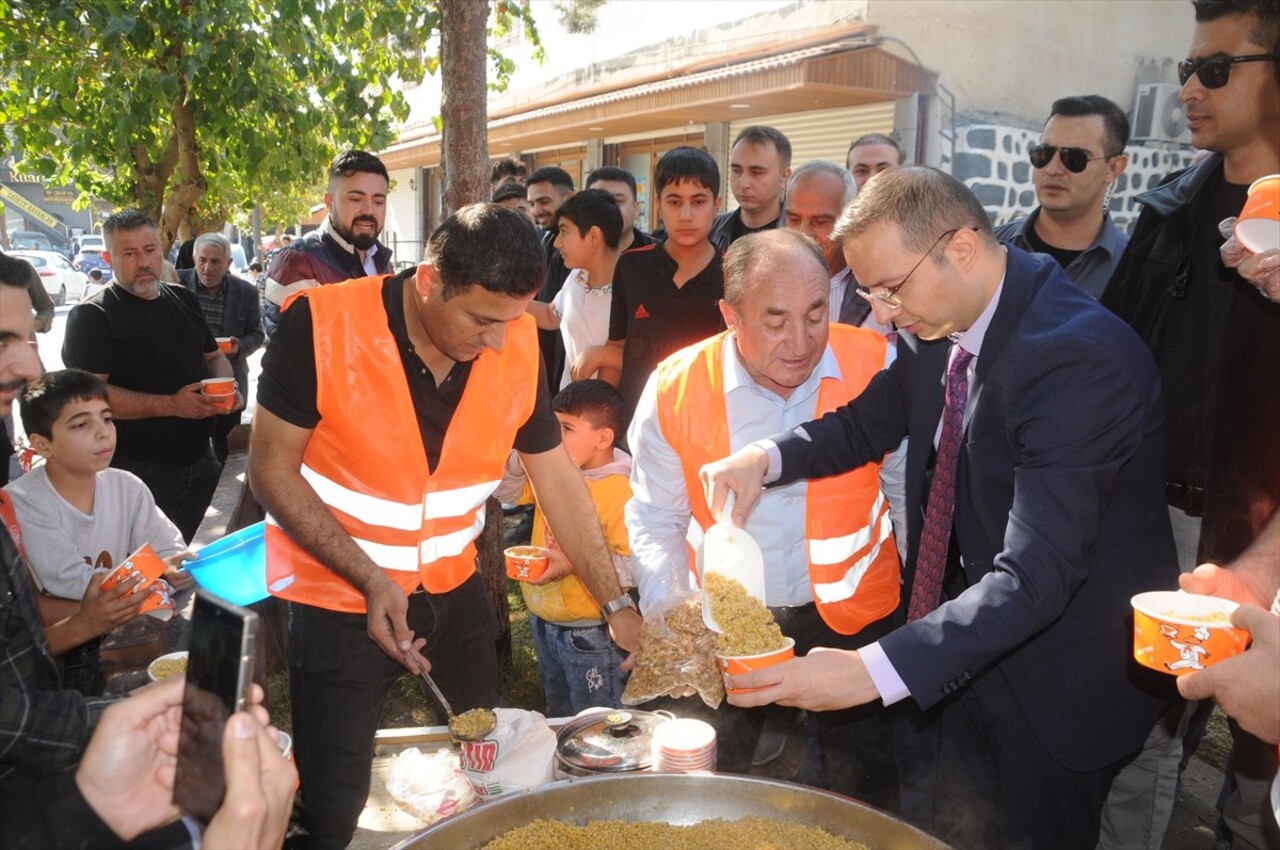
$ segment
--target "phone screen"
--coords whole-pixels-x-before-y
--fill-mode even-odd
[[[253,673],[258,618],[255,613],[231,604],[202,590],[197,590],[193,613],[174,791],[174,803],[187,814],[207,823],[220,806],[226,793],[221,743],[225,723],[230,714],[244,706]]]

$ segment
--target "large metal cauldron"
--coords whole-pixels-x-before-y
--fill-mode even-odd
[[[574,778],[499,797],[462,814],[444,820],[396,845],[392,850],[459,850],[479,848],[506,832],[540,818],[582,824],[590,820],[635,820],[687,825],[714,818],[737,819],[751,814],[820,827],[880,850],[945,850],[947,845],[900,820],[848,798],[798,784],[738,775],[633,774]]]

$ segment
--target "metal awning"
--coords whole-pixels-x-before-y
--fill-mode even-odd
[[[842,40],[622,88],[491,119],[488,126],[490,150],[517,149],[524,150],[576,143],[586,139],[650,132],[694,124],[739,120],[746,118],[853,106],[934,92],[936,75],[877,46],[871,39]],[[433,133],[392,145],[379,155],[388,168],[438,165],[440,158],[440,134]]]

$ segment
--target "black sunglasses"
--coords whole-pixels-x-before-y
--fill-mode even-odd
[[[1092,157],[1087,149],[1072,147],[1061,147],[1044,144],[1039,144],[1030,147],[1028,152],[1031,164],[1036,168],[1044,168],[1053,160],[1055,153],[1059,155],[1063,165],[1069,171],[1077,174],[1083,172],[1091,161],[1110,158],[1106,156]]]
[[[1244,62],[1273,61],[1278,58],[1272,54],[1254,54],[1238,56],[1215,56],[1198,60],[1187,59],[1178,63],[1178,77],[1181,85],[1185,85],[1193,75],[1197,75],[1205,89],[1217,89],[1226,85],[1229,79],[1231,65]]]

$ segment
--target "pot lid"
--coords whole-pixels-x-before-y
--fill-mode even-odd
[[[647,769],[651,763],[651,744],[653,728],[674,717],[670,713],[606,709],[594,709],[580,715],[564,725],[557,734],[557,753],[564,762],[582,770],[596,772],[621,772]]]

